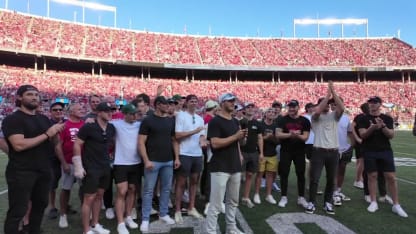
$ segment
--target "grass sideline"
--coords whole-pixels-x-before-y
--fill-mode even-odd
[[[343,206],[336,208],[336,216],[330,216],[356,233],[414,233],[416,229],[416,207],[413,200],[416,194],[416,183],[415,162],[414,166],[397,166],[397,175],[398,179],[400,201],[409,216],[406,220],[396,215],[391,212],[391,206],[386,204],[379,204],[380,208],[376,213],[371,214],[366,211],[367,204],[363,200],[363,191],[352,187],[355,173],[355,167],[354,163],[350,163],[347,168],[345,183],[342,191],[353,199],[349,202],[345,202]],[[277,213],[283,213],[304,212],[301,208],[296,205],[296,199],[297,195],[294,168],[292,168],[289,181],[289,202],[286,208],[280,208],[275,205],[273,206],[265,202],[252,209],[247,208],[243,206],[238,206],[241,212],[254,233],[274,233],[265,220],[269,217]],[[416,144],[414,144],[416,138],[411,135],[411,132],[396,132],[396,136],[393,141],[393,147],[396,157],[404,157],[416,159]],[[42,225],[43,233],[46,234],[58,233],[65,234],[82,233],[81,224],[79,214],[68,216],[70,227],[67,229],[58,229],[58,220],[49,220],[45,217]],[[7,193],[0,196],[0,233],[2,233],[4,221],[8,206]],[[295,224],[304,233],[325,233],[320,227],[313,223]],[[111,229],[112,233],[117,233],[115,220],[106,220],[102,211],[102,224]],[[7,164],[7,158],[5,154],[0,154],[0,173],[4,175],[5,168]],[[323,197],[318,195],[317,210],[316,214],[322,215],[326,215],[321,207]],[[169,233],[193,233],[192,229],[184,229],[174,229]],[[0,177],[0,192],[7,189],[4,176]],[[76,196],[72,196],[71,203],[74,207],[79,209],[79,202]],[[223,232],[224,230],[223,215],[220,215],[220,225]],[[280,194],[275,192],[273,195],[276,200],[280,199]],[[197,208],[201,211],[203,204],[199,203]],[[264,200],[264,189],[260,197]],[[139,231],[135,230],[130,233],[139,233]],[[73,195],[78,194],[74,190]]]

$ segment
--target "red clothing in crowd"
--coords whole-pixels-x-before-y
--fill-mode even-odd
[[[72,120],[67,120],[65,123],[65,127],[63,131],[60,133],[60,137],[62,142],[62,148],[64,156],[65,161],[70,164],[72,164],[73,150],[74,142],[76,138],[77,134],[79,130],[83,125],[85,121],[75,122],[70,121]]]

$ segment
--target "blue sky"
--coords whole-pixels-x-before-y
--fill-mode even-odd
[[[185,33],[203,35],[216,35],[250,37],[293,37],[293,18],[368,18],[369,36],[399,36],[403,40],[416,47],[416,0],[410,0],[293,0],[289,1],[285,0],[211,0],[207,1],[185,0],[84,0],[117,7],[117,26],[121,28],[128,28],[158,32],[174,33],[181,34]],[[27,12],[28,1],[30,13],[46,16],[46,0],[9,0],[7,8],[23,12]],[[78,23],[82,21],[82,8],[55,3],[51,1],[51,17],[74,21],[74,14]],[[86,10],[85,23],[113,26],[114,15],[108,12],[92,10]],[[341,25],[320,26],[320,37],[341,37]],[[365,25],[349,25],[344,27],[344,33],[345,37],[360,36],[365,36],[366,29]],[[296,26],[296,33],[298,37],[317,37],[317,25]],[[4,8],[6,0],[0,0],[0,7]]]

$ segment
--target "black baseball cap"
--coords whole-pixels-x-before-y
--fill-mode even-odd
[[[299,102],[297,100],[293,99],[291,100],[286,104],[288,105],[286,106],[293,107],[299,106]]]
[[[275,108],[277,107],[282,108],[282,104],[280,102],[276,101],[275,100],[272,104],[272,107]]]
[[[50,109],[51,109],[56,106],[58,105],[62,107],[63,109],[65,107],[64,103],[60,102],[55,102],[51,104]]]
[[[163,96],[158,96],[154,101],[154,106],[156,106],[158,104],[169,104],[168,100]]]
[[[111,105],[109,103],[105,102],[102,102],[98,104],[96,108],[97,111],[99,112],[103,111],[101,112],[110,112],[112,109]]]
[[[21,86],[17,89],[17,90],[16,94],[20,96],[22,96],[25,92],[30,91],[34,91],[39,92],[39,91],[35,86],[31,85],[23,85]]]
[[[372,96],[366,101],[369,103],[382,103],[382,99],[380,97],[376,96]]]

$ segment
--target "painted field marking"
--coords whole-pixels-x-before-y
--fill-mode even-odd
[[[0,195],[6,194],[8,191],[8,189],[2,191],[1,190]]]

